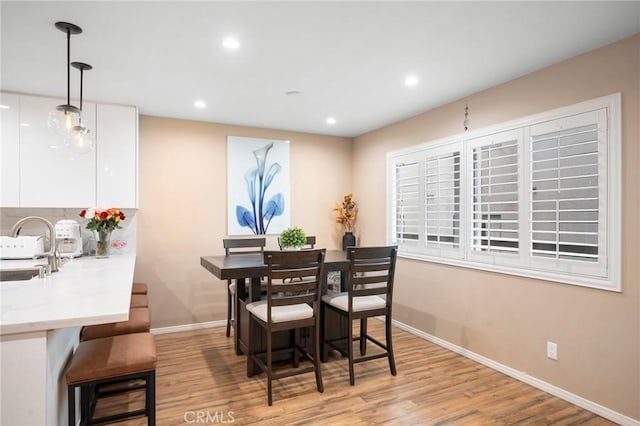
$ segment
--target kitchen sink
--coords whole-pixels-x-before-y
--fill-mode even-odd
[[[16,281],[29,280],[34,277],[37,277],[39,272],[39,268],[31,268],[27,269],[21,269],[9,270],[11,269],[0,270],[0,281]]]

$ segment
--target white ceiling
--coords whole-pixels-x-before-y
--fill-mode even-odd
[[[137,105],[141,114],[352,137],[444,104],[628,36],[640,31],[640,2],[399,2],[188,2],[184,1],[136,2],[1,1],[1,90],[66,97],[66,35],[54,28],[55,21],[67,21],[82,27],[83,33],[71,38],[71,60],[90,63],[95,69],[85,73],[85,100]],[[233,52],[221,47],[222,39],[230,34],[238,38],[242,46]],[[79,72],[72,68],[72,98],[79,94]],[[421,80],[416,87],[405,87],[404,78],[413,73]],[[207,108],[200,110],[193,106],[195,99],[205,100]],[[338,122],[331,127],[324,121],[332,115]],[[287,91],[300,91],[299,96],[286,96]]]

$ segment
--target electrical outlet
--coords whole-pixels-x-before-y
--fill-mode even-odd
[[[558,354],[558,348],[556,343],[549,341],[547,341],[547,357],[554,360],[557,360]]]

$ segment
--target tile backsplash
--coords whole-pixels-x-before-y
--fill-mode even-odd
[[[58,220],[67,219],[76,220],[80,225],[82,231],[83,245],[83,251],[84,255],[89,254],[90,244],[90,240],[92,236],[92,231],[86,229],[85,226],[87,221],[79,216],[81,208],[0,208],[0,235],[9,235],[10,230],[17,221],[27,216],[39,216],[48,220],[54,225]],[[111,238],[112,247],[111,254],[116,255],[120,253],[136,253],[136,209],[123,209],[126,219],[121,223],[122,229],[117,229],[113,231]],[[22,235],[47,235],[48,233],[44,226],[36,222],[25,224],[21,232]]]

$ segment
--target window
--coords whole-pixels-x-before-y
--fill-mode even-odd
[[[596,124],[586,125],[532,136],[531,184],[532,198],[531,204],[532,216],[531,226],[532,238],[532,252],[534,256],[561,258],[580,258],[584,260],[598,260],[599,189],[598,184],[598,128]]]
[[[426,157],[425,185],[426,189],[425,206],[425,217],[426,245],[441,248],[446,247],[455,248],[460,246],[460,152],[454,152],[438,156]]]
[[[394,228],[393,232],[395,241],[417,241],[419,237],[420,194],[419,181],[419,163],[414,161],[412,162],[397,162],[393,168],[393,209],[395,216],[393,223]]]
[[[502,258],[493,256],[493,253],[504,253],[517,254],[520,248],[519,237],[519,187],[520,159],[522,140],[521,131],[510,131],[471,140],[468,145],[471,156],[470,164],[472,175],[470,186],[472,190],[472,198],[471,202],[472,216],[470,249],[476,253],[490,252],[493,262]]]
[[[399,246],[399,256],[453,264],[612,290],[620,290],[619,220],[620,162],[620,95],[612,95],[485,129],[388,154],[389,174],[389,241]]]

